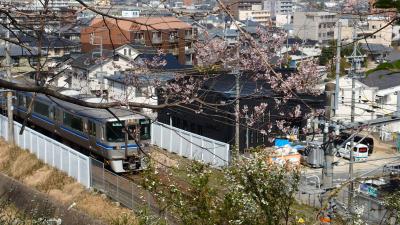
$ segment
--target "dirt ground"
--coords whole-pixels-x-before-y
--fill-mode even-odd
[[[109,224],[139,224],[132,211],[118,205],[99,193],[88,190],[72,178],[69,177],[64,173],[54,168],[47,166],[27,151],[9,145],[0,139],[0,172],[1,172],[20,181],[29,186],[47,194],[61,203],[82,211],[86,213],[94,218],[99,219]]]

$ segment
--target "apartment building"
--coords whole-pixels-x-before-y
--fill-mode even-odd
[[[262,9],[262,5],[253,5],[251,9],[252,10],[239,10],[238,13],[238,18],[240,21],[249,20],[257,22],[262,25],[266,25],[265,26],[271,23],[271,19],[270,14],[268,11]]]
[[[335,26],[337,18],[337,14],[335,13],[320,11],[316,12],[294,12],[293,21],[293,34],[298,37],[302,39],[308,39],[321,42],[319,43],[327,43],[334,38],[334,34]]]
[[[357,38],[360,39],[360,44],[375,44],[382,45],[386,47],[390,47],[393,37],[393,27],[391,24],[387,25],[390,19],[389,17],[382,16],[373,16],[369,16],[365,17],[360,20],[355,21],[346,18],[340,19],[341,25],[341,39],[345,42],[353,42],[353,31],[354,23],[356,23],[356,30],[355,30]],[[338,29],[335,29],[335,39],[337,36]]]
[[[76,6],[80,4],[75,1],[76,0],[49,0],[48,6],[51,8],[57,8],[57,9],[70,7],[75,5]],[[27,3],[37,8],[43,8],[43,5],[44,1],[40,0],[30,0],[26,1],[22,1],[20,2],[25,4]],[[98,4],[103,5],[109,3],[109,0],[83,0],[84,3],[89,4]]]
[[[268,11],[273,16],[275,16],[279,14],[285,14],[292,13],[294,10],[294,4],[293,0],[266,0],[263,2],[264,8],[263,6],[264,10]]]
[[[224,4],[225,4],[236,19],[238,19],[239,13],[239,11],[246,11],[251,10],[253,5],[262,5],[262,0],[223,0]]]
[[[81,30],[81,43],[83,52],[88,52],[95,48],[101,46],[106,49],[114,49],[126,44],[138,43],[153,47],[157,49],[163,49],[167,52],[171,53],[178,58],[179,63],[189,65],[193,64],[193,50],[192,46],[193,42],[193,30],[192,26],[174,17],[139,17],[126,20],[120,20],[96,18],[91,22],[90,26],[86,27]]]

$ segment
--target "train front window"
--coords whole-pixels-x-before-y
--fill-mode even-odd
[[[140,125],[140,134],[141,140],[145,140],[150,139],[150,120],[146,119],[143,119],[139,121]]]
[[[115,122],[107,122],[106,125],[106,131],[107,141],[112,142],[124,142],[125,140],[125,136],[124,125],[123,123]],[[134,134],[134,133],[136,126],[132,125],[130,126],[128,126],[128,127],[130,134]],[[133,140],[133,139],[132,135],[128,135],[128,140]]]

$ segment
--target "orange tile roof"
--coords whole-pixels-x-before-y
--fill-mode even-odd
[[[125,18],[131,21],[122,20],[118,20],[107,18],[105,20],[110,28],[114,26],[118,25],[121,30],[129,31],[132,30],[159,30],[182,29],[191,29],[191,25],[188,24],[174,17],[141,17],[137,18]],[[103,18],[98,17],[93,19],[91,23],[91,27],[103,27]]]

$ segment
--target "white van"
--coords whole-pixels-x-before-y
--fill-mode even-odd
[[[355,161],[359,161],[366,160],[368,157],[368,146],[363,144],[357,144],[353,149],[353,156]],[[351,143],[349,142],[347,142],[344,148],[340,148],[338,151],[337,155],[340,157],[347,158],[345,159],[350,159],[350,147]]]

